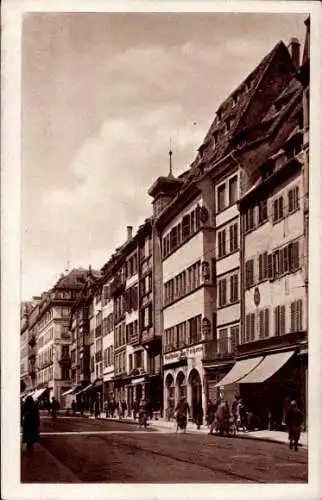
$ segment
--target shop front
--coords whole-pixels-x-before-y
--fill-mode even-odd
[[[202,363],[203,353],[203,344],[195,346],[170,353],[164,355],[164,369],[163,402],[165,413],[165,417],[170,420],[174,417],[175,409],[181,398],[186,398],[188,404],[190,408],[190,418],[195,421],[196,414],[201,405],[205,414],[206,406],[206,399],[204,383],[204,371]]]
[[[283,430],[286,426],[285,419],[286,413],[292,400],[296,401],[303,414],[304,423],[304,427],[307,427],[307,353],[303,351],[292,349],[288,351],[277,353],[267,353],[262,361],[254,371],[239,381],[240,393],[245,402],[246,408],[250,414],[254,415],[257,424],[260,429],[279,430]]]

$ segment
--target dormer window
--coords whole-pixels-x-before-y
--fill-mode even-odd
[[[232,126],[233,122],[233,120],[231,119],[227,119],[225,122],[225,131],[228,132],[229,132]]]
[[[271,160],[266,163],[266,164],[262,166],[261,170],[261,174],[262,180],[264,180],[271,176],[274,173],[275,169],[275,162],[272,160]]]

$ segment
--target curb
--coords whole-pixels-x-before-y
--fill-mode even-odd
[[[275,443],[287,446],[288,442],[281,441],[275,438],[263,437],[252,436],[246,433],[247,434],[238,434],[235,438],[245,439],[252,440],[257,440],[265,442]],[[139,425],[137,421],[122,419],[121,420],[108,417],[109,418],[103,417],[98,417],[95,419],[105,421],[111,421],[117,423],[125,423],[135,425]],[[148,423],[148,426],[166,429],[167,427],[155,425],[153,423],[152,425]],[[197,430],[189,430],[189,433],[200,434],[204,434]],[[308,446],[299,442],[298,446],[307,450]],[[86,418],[92,417],[90,415],[82,415]],[[156,420],[152,422],[157,422]]]

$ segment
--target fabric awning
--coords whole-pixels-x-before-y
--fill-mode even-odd
[[[35,402],[48,388],[46,387],[44,388],[42,388],[35,391],[32,395],[32,396]]]
[[[252,371],[241,380],[240,379],[239,383],[261,383],[267,380],[283,366],[291,357],[294,353],[294,351],[286,351],[288,352],[283,352],[271,354],[266,356],[260,364]]]
[[[142,384],[145,380],[145,377],[139,377],[141,378],[133,379],[132,380],[132,385]]]
[[[223,377],[223,379],[216,384],[216,387],[219,387],[232,384],[237,382],[244,377],[258,366],[263,359],[263,355],[258,357],[241,360],[236,362],[232,369]]]
[[[63,393],[62,392],[61,396],[66,396],[70,394],[72,394],[80,387],[76,385],[74,386]]]
[[[76,396],[85,392],[90,389],[93,385],[91,382],[90,384],[85,387],[75,394],[75,396]]]

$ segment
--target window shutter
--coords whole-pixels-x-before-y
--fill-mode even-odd
[[[274,222],[278,220],[278,201],[279,200],[275,199],[273,205],[273,220]]]
[[[264,313],[265,329],[264,327],[265,333],[265,337],[268,337],[269,335],[269,308],[265,309]]]
[[[227,301],[227,286],[226,279],[224,279],[223,282],[223,305],[225,305]]]
[[[294,265],[293,269],[296,270],[300,267],[299,254],[299,241],[295,241],[297,242],[293,242],[293,265]]]
[[[229,228],[229,232],[230,246],[230,252],[233,252],[234,247],[234,243],[233,239],[234,239],[233,229],[233,225],[232,224]]]
[[[288,193],[288,211],[291,212],[292,212],[294,208],[293,201],[293,190],[289,190]]]
[[[278,307],[275,307],[275,335],[278,336],[280,335],[280,306],[276,306]]]
[[[299,208],[299,188],[300,187],[296,186],[294,192],[294,208],[297,209]]]
[[[267,257],[267,269],[268,279],[273,279],[273,258],[272,254],[268,254]]]
[[[234,276],[230,276],[230,302],[234,302]]]
[[[293,301],[290,305],[291,327],[291,332],[292,334],[295,330],[295,304]]]
[[[263,277],[263,272],[262,274],[263,266],[263,255],[261,254],[259,255],[258,268],[258,275],[259,281],[262,281]]]
[[[283,262],[283,266],[284,272],[288,272],[289,270],[289,265],[288,252],[288,248],[287,246],[282,249]]]
[[[277,251],[273,253],[273,278],[274,278],[278,277],[279,271],[279,251]]]
[[[283,305],[284,306],[280,306],[280,334],[283,335],[285,334],[285,306]]]
[[[282,196],[278,199],[279,211],[279,218],[283,218],[284,213],[283,200],[283,196]]]
[[[278,252],[278,260],[279,274],[282,275],[284,274],[284,266],[283,253],[283,249],[280,249]]]
[[[302,300],[298,300],[297,303],[297,317],[298,315],[297,324],[297,329],[298,331],[302,331],[303,326],[302,325],[302,316],[303,312],[302,305]]]
[[[252,260],[254,259],[250,260],[250,277],[251,285],[255,284],[254,283],[254,260]]]

